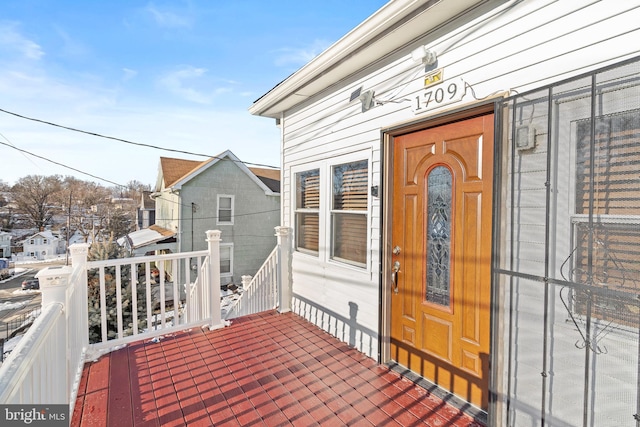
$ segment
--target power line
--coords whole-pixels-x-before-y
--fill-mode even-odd
[[[0,132],[0,136],[7,141],[8,144],[15,148],[15,146],[6,136],[1,133]],[[21,153],[25,158],[35,166],[38,167],[38,165],[24,153]]]
[[[115,185],[119,187],[126,187],[126,186],[104,178],[99,177],[90,173],[86,172],[80,170],[58,162],[52,160],[28,151],[0,141],[0,144],[30,155],[60,166],[91,177],[96,179],[110,183]]]
[[[114,185],[118,187],[122,187],[126,188],[127,186],[109,180],[80,170],[55,161],[23,149],[6,143],[1,141],[0,140],[0,144],[38,158],[62,167],[72,170],[99,180],[107,182]],[[190,207],[192,205],[183,203],[174,200],[168,199],[161,196],[157,197],[159,199],[182,206]],[[239,214],[235,216],[249,215],[253,215],[251,214]],[[210,217],[212,220],[218,217]],[[274,211],[263,211],[266,212],[276,212]],[[205,217],[200,219],[206,219]],[[264,213],[262,212],[256,212],[259,213]],[[226,158],[223,160],[227,160]]]
[[[142,143],[127,140],[120,138],[105,135],[94,132],[86,131],[72,127],[66,126],[43,120],[22,115],[2,109],[0,109],[1,112],[20,118],[75,132],[112,140],[122,142],[128,144],[160,150],[209,158],[222,159],[218,156],[168,148]],[[278,167],[270,165],[249,162],[237,161],[239,163],[262,167],[274,168],[278,169]]]
[[[265,213],[280,212],[280,209],[271,209],[273,210],[258,211],[233,215],[232,218],[248,216],[263,214]],[[173,218],[156,218],[155,220],[157,225],[157,221],[191,221],[191,218],[179,218],[181,219]],[[214,219],[218,219],[218,216],[210,216],[206,217],[194,217],[193,219],[194,221],[201,220]],[[192,205],[183,205],[190,207]],[[220,224],[223,225],[225,224]]]

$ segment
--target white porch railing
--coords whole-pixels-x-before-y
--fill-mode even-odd
[[[277,239],[277,245],[271,253],[253,278],[249,276],[242,276],[244,290],[240,298],[230,307],[223,319],[230,319],[277,308],[280,313],[291,311],[291,287],[290,274],[291,239],[289,227],[275,227]]]
[[[42,312],[34,322],[25,336],[17,345],[0,369],[0,404],[51,404],[68,403],[67,397],[69,389],[65,375],[66,369],[59,369],[66,364],[65,343],[59,338],[65,335],[65,323],[62,303],[53,303],[43,308]]]
[[[208,250],[195,252],[92,262],[87,261],[88,245],[71,245],[72,267],[52,267],[41,271],[38,275],[41,286],[43,311],[0,368],[0,404],[16,403],[43,404],[68,403],[72,414],[84,362],[93,354],[128,343],[198,326],[208,326],[210,330],[222,327],[227,323],[221,317],[220,294],[220,231],[207,231]],[[277,226],[278,245],[265,265],[270,272],[268,276],[276,279],[279,311],[290,311],[291,283],[289,279],[290,245],[289,228]],[[273,281],[266,280],[267,273],[257,273],[255,289],[244,294],[238,310],[246,314],[275,306]],[[260,298],[261,302],[253,302],[252,298]],[[261,281],[269,285],[257,284]]]
[[[224,319],[230,319],[276,308],[277,304],[277,259],[278,251],[276,246],[254,277],[248,276],[242,276],[243,291],[239,299],[235,301],[223,316]]]

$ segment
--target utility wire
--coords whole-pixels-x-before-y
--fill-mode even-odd
[[[4,142],[0,141],[0,144],[7,146],[16,150],[52,163],[57,165],[80,173],[102,181],[107,182],[118,187],[128,188],[126,185],[120,184],[115,182],[72,167],[52,160],[17,147]],[[167,202],[173,203],[181,206],[190,207],[191,205],[168,199],[167,199],[160,196],[156,198],[163,200]]]
[[[113,184],[119,187],[126,187],[126,186],[104,178],[99,177],[90,173],[86,172],[80,170],[58,162],[52,160],[28,151],[0,141],[0,145],[4,145],[19,151],[41,159],[57,165],[74,171],[94,178],[103,181]]]
[[[0,136],[9,144],[13,147],[15,148],[15,146],[6,136],[1,133],[0,132]],[[21,153],[25,158],[35,166],[38,167],[38,165],[30,158],[24,153]]]
[[[0,109],[1,112],[20,118],[71,131],[121,142],[128,144],[150,148],[172,152],[210,158],[223,159],[218,156],[192,152],[162,147],[149,144],[135,142],[115,137],[104,135],[98,133],[86,131],[79,129],[61,125],[47,121],[30,117],[19,114],[2,109]],[[254,163],[239,161],[236,162],[261,167],[275,168],[278,169],[276,166]]]
[[[280,209],[273,209],[271,210],[260,211],[238,214],[233,214],[232,218],[248,216],[257,215],[267,213],[276,212],[280,212]],[[156,218],[156,225],[158,221],[191,221],[191,217],[187,218],[182,218],[178,219],[172,218]],[[194,217],[193,219],[194,221],[201,220],[214,219],[218,219],[218,216],[209,216],[205,217]],[[220,224],[223,226],[225,224]],[[191,205],[184,205],[187,206]]]

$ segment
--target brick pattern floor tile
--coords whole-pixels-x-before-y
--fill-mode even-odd
[[[137,342],[110,353],[85,366],[72,419],[72,426],[294,426],[418,426],[479,427],[483,426],[467,415],[338,340],[295,314],[280,314],[270,311],[236,319],[227,328],[210,331],[199,328],[166,335],[158,342]]]

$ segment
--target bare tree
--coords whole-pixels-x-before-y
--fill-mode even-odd
[[[13,201],[16,205],[16,212],[23,215],[23,218],[28,225],[43,230],[46,225],[49,224],[54,214],[62,210],[62,206],[56,203],[58,194],[63,189],[61,179],[59,175],[49,176],[29,175],[19,179],[15,185],[11,188],[11,193]]]
[[[81,235],[86,243],[92,234],[100,234],[105,227],[108,221],[106,216],[108,211],[105,207],[110,202],[110,193],[109,189],[94,182],[83,181],[73,177],[66,176],[63,183],[64,189],[60,194],[59,203],[66,208],[65,213],[67,217],[67,226],[69,230],[69,235],[73,235],[77,230]]]

